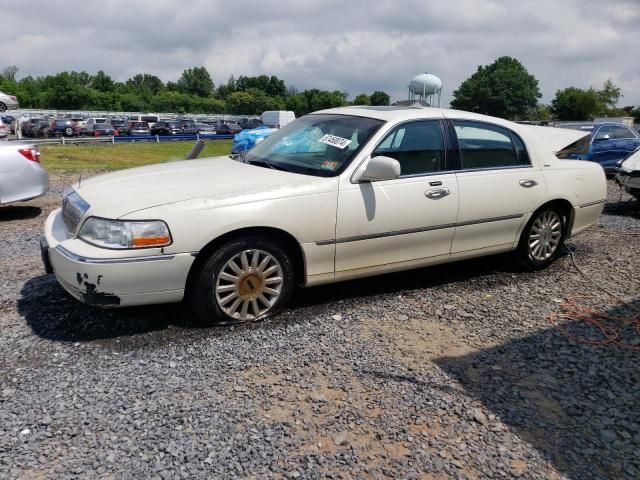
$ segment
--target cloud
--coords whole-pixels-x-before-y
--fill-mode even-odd
[[[450,0],[446,2],[427,0],[382,1],[362,0],[285,1],[273,2],[246,0],[242,2],[146,0],[111,0],[103,4],[23,1],[3,7],[3,27],[0,31],[3,65],[16,64],[20,69],[19,76],[48,74],[64,70],[104,71],[122,81],[139,72],[153,73],[165,80],[176,80],[186,67],[206,65],[217,84],[224,83],[230,75],[274,74],[300,89],[313,87],[344,90],[352,95],[384,89],[396,99],[406,98],[406,86],[412,77],[427,70],[439,76],[444,82],[444,102],[448,104],[453,90],[481,64],[488,64],[503,54],[513,56],[538,78],[545,103],[552,99],[556,90],[569,86],[598,87],[609,77],[622,88],[622,104],[640,104],[640,71],[635,60],[633,39],[640,38],[640,3],[636,0],[566,0],[562,2],[555,0]]]

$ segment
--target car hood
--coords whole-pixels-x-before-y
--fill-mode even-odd
[[[88,215],[110,218],[119,218],[137,211],[163,205],[194,199],[212,199],[224,197],[226,204],[246,201],[246,192],[253,194],[259,191],[268,191],[267,196],[281,196],[283,192],[277,192],[278,187],[299,187],[303,184],[321,180],[322,178],[303,175],[241,163],[226,157],[167,162],[100,175],[87,180],[82,180],[73,187],[77,192],[90,206]]]
[[[625,172],[630,173],[636,171],[640,171],[640,148],[621,163],[620,169]]]

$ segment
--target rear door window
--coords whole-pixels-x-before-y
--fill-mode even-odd
[[[465,170],[474,169],[503,168],[525,166],[531,165],[524,143],[517,135],[506,128],[494,125],[478,122],[462,120],[452,120],[458,141],[461,159],[461,169]]]
[[[618,139],[633,139],[637,137],[627,128],[623,126],[615,126],[613,127],[612,128],[613,138]]]

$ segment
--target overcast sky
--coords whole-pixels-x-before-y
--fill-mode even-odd
[[[205,65],[216,84],[225,83],[230,75],[276,75],[300,90],[313,87],[346,90],[351,96],[383,89],[395,99],[405,99],[409,79],[422,72],[434,73],[444,81],[443,106],[448,105],[452,91],[480,65],[488,64],[503,54],[518,58],[539,81],[544,103],[550,102],[558,88],[600,86],[610,76],[624,93],[619,105],[640,105],[640,0],[394,0],[323,0],[227,1],[110,0],[103,2],[0,0],[0,68],[14,64],[20,68],[18,77],[53,73],[65,70],[103,71],[122,81],[137,73],[152,73],[165,80],[176,80],[186,67]]]

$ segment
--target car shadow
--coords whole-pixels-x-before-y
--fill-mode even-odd
[[[638,423],[640,416],[640,378],[636,372],[640,354],[614,345],[596,346],[581,344],[567,338],[552,327],[527,337],[461,357],[443,357],[435,360],[436,364],[458,380],[465,390],[480,401],[521,438],[535,447],[559,470],[571,478],[608,479],[640,479],[640,468]],[[565,327],[574,334],[595,335],[595,331],[587,328],[583,322],[571,321]],[[624,327],[622,338],[631,343],[638,342],[640,336],[629,327]],[[620,314],[620,309],[614,308],[604,312],[614,315]],[[631,303],[640,309],[640,296]]]
[[[338,301],[407,291],[463,281],[500,272],[521,272],[520,267],[507,254],[492,257],[349,281],[331,285],[296,289],[291,306],[283,313],[268,321],[227,326],[213,327],[201,324],[182,303],[117,309],[104,309],[88,306],[71,297],[59,284],[53,275],[44,275],[32,278],[23,285],[17,304],[18,312],[26,321],[33,333],[44,339],[56,341],[77,342],[107,341],[132,336],[144,337],[146,333],[166,333],[169,342],[171,334],[167,331],[177,329],[187,336],[201,330],[202,335],[216,335],[243,334],[252,329],[278,328],[282,323],[305,322],[304,310],[309,307],[329,305],[333,308]],[[156,335],[145,340],[136,340],[145,344],[164,341]]]
[[[523,273],[523,269],[510,253],[491,256],[411,270],[374,276],[327,285],[300,289],[295,293],[290,308],[295,309],[340,301],[360,297],[367,297],[429,288],[446,284],[463,282],[476,277],[481,277],[498,273],[507,273],[512,274]]]
[[[30,206],[20,206],[11,205],[7,206],[0,207],[0,221],[6,221],[17,220],[30,219],[38,217],[42,213],[42,209],[38,207]]]
[[[71,342],[87,342],[99,340],[106,340],[166,330],[172,327],[188,329],[201,327],[181,304],[159,305],[118,309],[100,309],[83,304],[68,294],[59,284],[53,275],[42,275],[28,280],[23,286],[17,304],[17,310],[35,334],[44,339]]]

